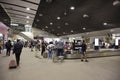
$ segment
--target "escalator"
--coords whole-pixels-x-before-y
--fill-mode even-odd
[[[21,36],[28,41],[34,40],[33,39],[33,33],[29,32],[20,32],[19,35]]]

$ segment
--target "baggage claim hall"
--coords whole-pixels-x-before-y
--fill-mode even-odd
[[[119,80],[120,78],[120,0],[0,0],[0,80]]]

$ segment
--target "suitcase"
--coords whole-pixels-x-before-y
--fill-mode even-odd
[[[47,58],[48,54],[46,51],[43,53],[43,58]]]
[[[9,69],[12,69],[17,68],[17,65],[15,60],[11,60],[9,63]]]
[[[64,56],[57,56],[59,57],[55,56],[53,58],[53,62],[55,63],[59,61],[62,62],[63,62],[64,58]]]
[[[56,56],[55,55],[52,59],[54,63],[58,62],[58,57]]]
[[[59,56],[58,59],[60,62],[63,62],[64,58],[64,56]]]
[[[52,56],[52,60],[54,63],[58,62],[58,57],[55,52],[54,54],[53,52]]]

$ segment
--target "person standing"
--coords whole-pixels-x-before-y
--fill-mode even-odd
[[[35,41],[32,40],[30,44],[31,48],[31,50],[32,52],[35,45]]]
[[[41,56],[43,56],[44,51],[45,53],[46,45],[44,41],[42,41],[41,47],[42,45],[41,52]]]
[[[87,62],[88,62],[86,54],[87,44],[86,46],[85,41],[83,41],[83,43],[81,45],[80,52],[81,56],[81,60],[82,62],[84,58],[86,63]]]
[[[22,53],[23,43],[18,39],[16,44],[15,44],[13,49],[13,53],[15,53],[16,63],[17,61],[17,66],[19,66],[20,59],[21,51]]]
[[[6,56],[10,56],[11,48],[13,47],[11,43],[11,40],[8,40],[8,43],[7,41],[5,45],[6,49]]]
[[[38,53],[37,55],[38,51],[40,51],[40,41],[38,39],[35,43],[35,57],[38,57]]]
[[[58,41],[56,46],[57,48],[57,56],[65,56],[63,55],[64,49],[64,44],[61,39],[60,41]]]
[[[53,43],[54,42],[50,42],[48,46],[47,45],[48,54],[48,58],[50,58],[51,59],[53,54],[53,50],[55,46]]]

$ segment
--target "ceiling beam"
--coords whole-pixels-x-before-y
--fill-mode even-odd
[[[37,3],[27,0],[20,0],[22,1],[33,4],[38,5],[40,4],[38,3]]]
[[[0,1],[0,3],[8,5],[15,6],[22,8],[26,8],[26,7],[14,4],[5,2]],[[37,10],[30,8],[31,10],[36,11],[37,11]]]
[[[10,14],[21,16],[26,17],[26,15],[19,14],[15,13],[7,12]],[[30,18],[34,19],[35,18],[30,16]]]
[[[26,17],[22,17],[12,16],[10,17],[15,18],[21,19],[33,21],[33,19],[27,19]]]
[[[4,8],[8,10],[20,12],[32,15],[36,15],[35,14],[26,12],[24,11],[17,10],[12,8]]]

